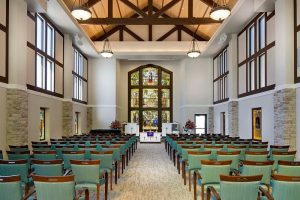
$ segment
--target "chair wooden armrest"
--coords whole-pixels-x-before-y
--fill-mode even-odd
[[[33,191],[29,193],[22,198],[22,200],[26,200],[30,197],[35,193],[37,192],[34,190]]]
[[[230,169],[230,172],[235,176],[240,176],[240,172],[236,169]]]
[[[207,198],[205,199],[210,200],[211,198],[211,192],[215,198],[215,200],[221,200],[221,199],[218,193],[213,186],[208,186],[207,189]]]
[[[197,169],[196,171],[195,169],[194,174],[200,178],[201,180],[202,178],[202,177],[199,171]]]
[[[270,193],[265,190],[265,189],[260,186],[259,189],[262,194],[267,197],[268,200],[274,200],[274,199]]]

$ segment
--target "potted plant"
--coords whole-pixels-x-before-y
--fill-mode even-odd
[[[113,129],[121,129],[122,127],[121,123],[119,122],[121,121],[115,120],[111,122],[110,128]]]
[[[186,125],[182,128],[184,128],[184,132],[185,131],[189,134],[191,134],[192,130],[196,129],[195,128],[195,123],[193,121],[189,120],[184,124]]]

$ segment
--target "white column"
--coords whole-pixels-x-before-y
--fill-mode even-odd
[[[228,87],[227,85],[228,91],[228,95],[229,99],[237,99],[237,59],[236,61],[237,55],[237,34],[232,34],[229,42],[228,51],[228,68],[229,72],[228,79]]]
[[[275,50],[275,67],[276,87],[287,85],[294,83],[294,19],[293,0],[276,0],[275,5],[275,43],[276,41]]]
[[[73,55],[72,40],[72,36],[66,34],[65,36],[64,34],[64,98],[70,100],[72,99],[73,95],[73,78],[72,71],[74,66],[73,65]]]

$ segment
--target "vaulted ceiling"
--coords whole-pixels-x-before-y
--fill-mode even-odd
[[[90,9],[92,13],[92,18],[86,21],[79,22],[90,38],[94,41],[100,41],[109,38],[110,40],[123,41],[131,40],[144,41],[151,41],[174,40],[179,41],[188,40],[192,37],[194,37],[198,40],[206,41],[210,39],[222,22],[214,21],[208,17],[212,7],[216,3],[212,0],[84,0],[80,2],[84,2]],[[63,0],[70,10],[79,3],[79,0]],[[232,9],[238,0],[227,0],[228,6]],[[184,37],[185,34],[191,37]]]

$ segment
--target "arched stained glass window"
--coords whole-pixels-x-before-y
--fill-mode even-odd
[[[130,122],[139,123],[141,131],[147,131],[151,130],[154,131],[161,131],[161,127],[162,123],[168,123],[172,122],[172,93],[173,95],[172,86],[172,72],[159,66],[149,64],[147,65],[141,66],[129,72],[128,75],[129,80],[128,103],[129,108],[128,111],[128,118]]]

